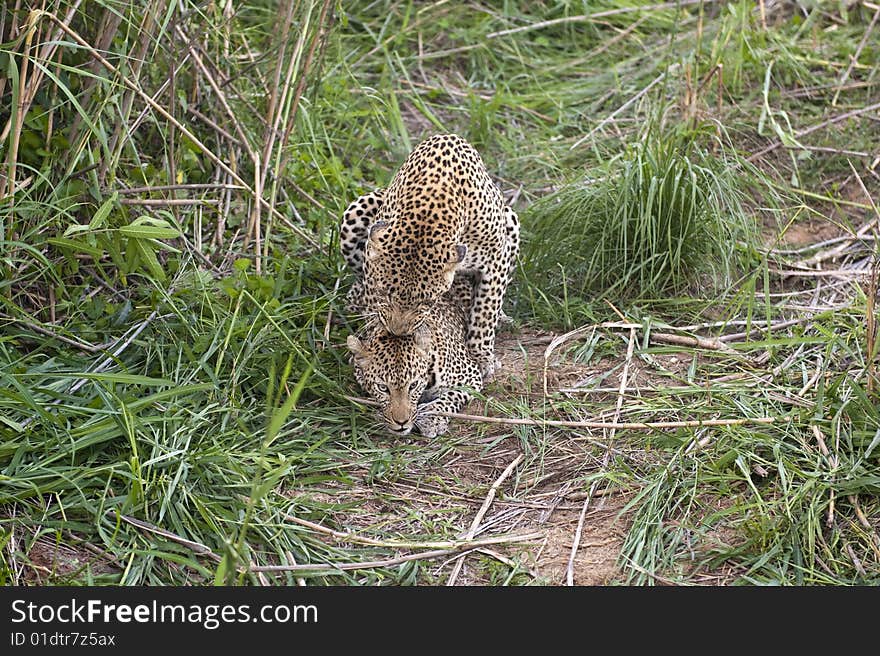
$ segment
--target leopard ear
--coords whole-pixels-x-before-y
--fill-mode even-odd
[[[348,348],[351,352],[357,362],[364,362],[370,359],[370,354],[367,348],[361,340],[354,335],[348,335],[346,343]]]
[[[446,263],[443,270],[444,277],[448,286],[452,285],[456,271],[464,260],[467,253],[467,246],[464,244],[457,244],[450,258]]]
[[[365,256],[367,260],[373,260],[379,255],[380,251],[378,238],[388,227],[387,223],[383,221],[377,221],[369,228],[369,235],[365,249]]]
[[[423,357],[428,357],[432,346],[432,340],[430,331],[424,326],[420,326],[413,334],[413,342],[416,349]]]

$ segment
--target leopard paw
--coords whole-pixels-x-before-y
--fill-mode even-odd
[[[423,436],[433,438],[444,434],[448,430],[449,422],[449,418],[428,413],[419,412],[414,421],[415,426]]]

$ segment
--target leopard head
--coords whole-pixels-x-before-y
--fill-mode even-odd
[[[430,377],[432,340],[430,333],[424,327],[407,336],[397,336],[380,328],[363,340],[351,334],[347,339],[347,345],[352,354],[352,360],[356,381],[379,405],[379,415],[389,431],[397,435],[405,435],[411,432],[414,425],[419,400],[429,384]]]
[[[416,254],[408,247],[391,244],[386,238],[388,225],[380,221],[372,226],[366,246],[364,268],[364,291],[368,304],[375,313],[375,318],[389,334],[399,336],[412,335],[420,328],[437,302],[452,286],[456,272],[466,257],[467,247],[463,244],[457,244],[451,247],[440,247],[434,257],[426,258],[423,253]]]

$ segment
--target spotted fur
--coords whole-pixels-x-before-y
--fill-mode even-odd
[[[498,368],[493,348],[503,300],[519,249],[519,221],[490,177],[477,151],[467,141],[456,135],[436,135],[425,140],[414,149],[385,190],[376,190],[355,200],[344,213],[339,235],[343,254],[360,281],[349,295],[352,306],[393,335],[412,335],[428,319],[434,307],[452,285],[457,275],[465,274],[473,280],[473,298],[466,324],[466,340],[485,380]]]
[[[473,280],[471,276],[458,274],[452,287],[435,306],[427,319],[412,336],[393,336],[377,322],[368,322],[359,337],[349,336],[348,342],[357,384],[380,404],[378,415],[388,429],[395,434],[407,434],[414,428],[430,438],[445,433],[450,420],[438,413],[459,411],[468,403],[470,389],[481,390],[482,377],[478,366],[465,342],[466,320],[473,298]],[[343,251],[349,268],[357,273],[366,239]],[[363,281],[358,275],[348,295],[349,311],[355,311],[362,306]]]
[[[379,405],[379,415],[390,432],[405,436],[414,428],[427,437],[442,435],[448,428],[449,418],[439,413],[460,411],[470,399],[469,389],[482,389],[481,370],[465,344],[465,313],[458,303],[447,295],[437,302],[429,315],[411,335],[401,336],[391,334],[379,324],[367,324],[361,337],[350,335],[347,341],[357,382]]]

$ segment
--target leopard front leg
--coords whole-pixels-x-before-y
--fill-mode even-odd
[[[483,380],[478,365],[460,341],[452,345],[447,362],[439,364],[440,369],[434,382],[437,386],[436,396],[430,401],[419,405],[414,423],[420,432],[427,437],[434,437],[444,434],[448,428],[450,418],[443,413],[458,413],[466,406],[470,399],[470,390],[482,390]]]
[[[466,392],[456,389],[447,388],[441,391],[439,396],[435,399],[418,407],[414,424],[421,434],[429,438],[433,438],[445,434],[448,429],[450,418],[440,413],[457,413],[466,405],[470,397]]]
[[[354,200],[344,212],[340,224],[340,248],[346,264],[359,279],[362,274],[364,254],[369,227],[375,220],[377,214],[383,203],[384,189],[377,189]]]

